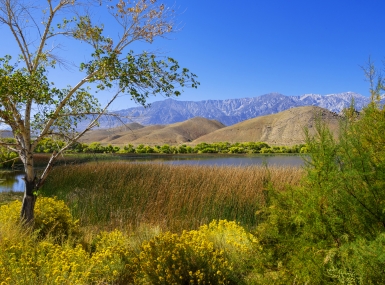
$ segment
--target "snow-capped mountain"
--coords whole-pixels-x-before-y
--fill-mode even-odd
[[[121,116],[121,120],[128,123],[135,122],[145,125],[162,124],[169,124],[184,121],[197,116],[209,119],[215,119],[228,126],[245,120],[259,116],[273,114],[295,107],[313,105],[328,109],[333,112],[340,113],[342,109],[349,106],[353,99],[356,110],[361,110],[371,99],[362,95],[352,92],[325,95],[313,94],[306,94],[299,96],[287,96],[277,93],[272,93],[250,98],[218,100],[190,101],[179,101],[172,99],[168,99],[152,103],[150,107],[145,108],[140,106],[113,112]],[[108,120],[108,124],[102,120],[101,127],[111,127],[122,123],[121,122]]]
[[[293,99],[300,104],[309,105],[313,105],[321,107],[330,110],[330,111],[339,113],[342,109],[348,107],[354,100],[354,104],[357,110],[359,110],[370,102],[369,98],[353,92],[344,92],[346,93],[331,94],[323,96],[318,94],[307,94],[300,96],[292,96]]]

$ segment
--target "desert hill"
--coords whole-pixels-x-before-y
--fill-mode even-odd
[[[137,123],[131,123],[125,125],[113,128],[107,129],[101,128],[103,129],[95,129],[88,132],[82,137],[80,141],[84,143],[99,142],[103,143],[104,142],[118,137],[127,132],[136,132],[141,129],[146,127]]]
[[[105,144],[121,145],[130,144],[136,145],[140,144],[151,145],[157,145],[170,144],[174,145],[193,141],[199,137],[215,131],[226,126],[215,120],[211,120],[199,117],[196,117],[183,122],[166,125],[160,125],[142,126],[135,129],[129,128],[102,129],[91,131],[80,141],[87,143],[94,142],[96,141]]]
[[[308,126],[310,134],[314,133],[315,120],[316,116],[321,115],[322,119],[326,122],[335,134],[338,129],[340,116],[337,114],[326,109],[314,106],[308,106],[304,107],[299,107],[290,109],[276,114],[258,117],[244,121],[234,125],[221,129],[200,137],[192,142],[196,144],[203,142],[209,143],[218,142],[228,142],[232,143],[239,142],[258,141],[265,142],[272,145],[285,145],[287,146],[304,143],[304,133],[303,128]]]

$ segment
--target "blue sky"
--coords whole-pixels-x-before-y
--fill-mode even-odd
[[[186,67],[198,75],[201,86],[197,89],[186,89],[178,100],[190,100],[227,99],[259,96],[271,92],[277,92],[287,95],[300,95],[308,93],[327,94],[351,91],[368,96],[368,84],[360,67],[367,63],[369,56],[381,68],[385,53],[384,21],[385,1],[381,0],[256,0],[234,1],[202,0],[165,0],[167,4],[176,6],[178,14],[176,21],[182,29],[178,32],[169,35],[169,39],[161,39],[148,46],[138,46],[150,50],[159,50],[178,60],[181,66]],[[122,97],[113,105],[113,109],[121,109],[136,105],[126,97]],[[0,49],[2,56],[12,44],[4,41],[8,36],[4,27],[0,29],[3,39]],[[76,83],[77,74],[64,77],[70,85]],[[149,101],[164,100],[161,96]],[[64,80],[59,75],[56,80]],[[101,102],[107,101],[101,97]]]
[[[227,1],[185,1],[180,4],[188,9],[180,18],[185,24],[183,31],[176,35],[176,39],[170,49],[180,61],[198,74],[202,85],[197,91],[186,93],[183,99],[194,100],[251,97],[273,92],[277,92],[287,95],[298,95],[309,93],[327,94],[350,91],[368,95],[368,86],[360,66],[366,64],[369,56],[380,66],[385,55],[384,21],[385,1],[358,1],[300,0],[271,0],[269,1],[233,1],[223,4]]]

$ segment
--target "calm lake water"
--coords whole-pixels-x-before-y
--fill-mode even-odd
[[[19,171],[1,171],[0,174],[0,192],[5,192],[12,191],[17,192],[24,191],[24,181],[22,178],[24,177],[24,173]]]
[[[193,155],[155,156],[151,155],[139,156],[124,156],[119,159],[119,161],[123,161],[139,163],[160,163],[178,165],[184,165],[229,166],[249,166],[256,165],[279,166],[289,166],[300,167],[304,165],[303,158],[299,155],[252,155],[248,156],[240,155],[216,155]],[[4,171],[0,173],[0,192],[15,191],[15,192],[24,191],[24,186],[23,173],[19,171]]]
[[[270,166],[293,166],[300,167],[304,165],[302,156],[298,155],[252,155],[248,156],[240,155],[219,155],[215,154],[213,155],[200,155],[186,156],[182,155],[174,156],[152,156],[134,157],[128,158],[129,161],[140,162],[160,163],[178,165],[190,165],[235,166],[267,165]]]

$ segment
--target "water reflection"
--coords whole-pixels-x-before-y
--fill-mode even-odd
[[[280,157],[274,156],[269,157],[231,157],[213,158],[209,158],[198,160],[177,160],[164,162],[177,165],[181,164],[198,165],[206,165],[229,166],[249,166],[256,165],[279,166],[302,166],[303,162],[302,158],[298,156],[284,156]]]
[[[24,174],[23,172],[15,171],[1,171],[0,174],[0,192],[10,192],[8,191],[20,192],[24,191],[24,179],[23,181]]]

